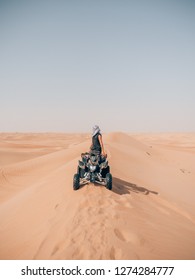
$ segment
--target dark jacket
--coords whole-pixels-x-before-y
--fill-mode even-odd
[[[99,141],[98,136],[102,134],[98,133],[92,137],[92,141],[91,150],[93,152],[97,152],[101,154],[101,146]]]

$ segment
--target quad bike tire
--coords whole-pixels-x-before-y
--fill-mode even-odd
[[[74,190],[78,190],[80,186],[80,182],[79,184],[80,180],[80,177],[78,173],[76,174],[74,174],[73,181],[73,188]]]
[[[112,177],[111,173],[107,173],[106,176],[106,188],[110,190],[112,189]]]
[[[83,169],[78,166],[77,171],[78,175],[79,173],[80,178],[84,178],[85,170],[86,169]]]
[[[102,169],[102,173],[101,173],[103,178],[106,178],[106,174],[110,173],[110,166],[105,167],[107,168]]]

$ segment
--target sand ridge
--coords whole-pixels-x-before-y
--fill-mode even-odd
[[[0,259],[7,259],[195,259],[195,208],[194,204],[195,190],[195,159],[194,155],[195,147],[195,133],[183,134],[129,134],[117,132],[103,135],[105,145],[113,177],[113,188],[111,192],[104,187],[91,184],[84,186],[77,191],[73,191],[72,180],[77,168],[77,163],[81,153],[88,150],[91,142],[89,134],[38,133],[0,133]]]

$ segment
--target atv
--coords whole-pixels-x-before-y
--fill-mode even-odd
[[[78,161],[78,165],[77,172],[78,173],[74,174],[73,181],[73,188],[74,190],[78,190],[80,186],[90,183],[96,183],[102,185],[104,185],[107,189],[111,190],[112,188],[112,176],[110,172],[110,167],[109,167],[107,158],[104,156],[99,155],[92,152],[88,153],[88,152],[81,154],[81,160]]]

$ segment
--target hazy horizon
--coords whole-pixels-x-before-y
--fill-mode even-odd
[[[188,132],[195,131],[195,76],[195,2],[190,0],[184,1],[167,0],[163,1],[133,1],[129,0],[103,1],[76,0],[70,1],[37,1],[8,1],[0,1],[0,94],[1,98],[0,107],[0,132],[91,132],[91,128],[94,124],[98,124],[103,132],[117,131],[136,132]]]

